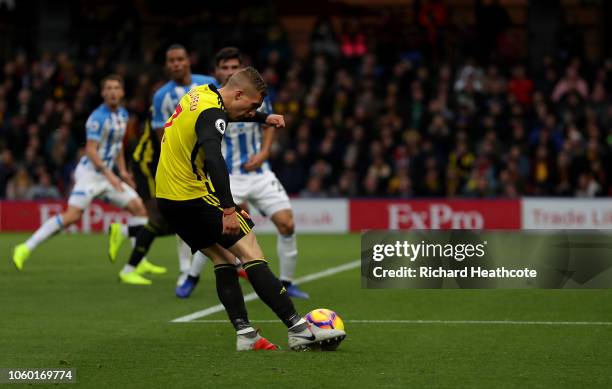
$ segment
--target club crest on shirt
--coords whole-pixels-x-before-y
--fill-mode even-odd
[[[215,126],[218,131],[223,135],[226,129],[226,122],[222,119],[217,119],[215,123]]]
[[[88,126],[92,132],[97,132],[100,130],[100,126],[99,122],[90,118],[87,122],[86,124],[87,128]]]

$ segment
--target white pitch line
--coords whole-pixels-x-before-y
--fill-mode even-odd
[[[360,259],[350,262],[315,273],[310,274],[294,280],[294,284],[301,284],[309,282],[334,275],[335,274],[353,269],[359,267],[361,263]],[[222,304],[217,304],[219,305],[212,306],[206,309],[192,313],[188,315],[177,318],[170,322],[174,323],[190,322],[197,319],[211,315],[218,312],[224,311],[224,308]],[[247,302],[258,299],[257,293],[251,293],[244,296],[244,301]],[[227,320],[223,321],[227,323]]]
[[[456,325],[476,324],[481,325],[539,325],[562,326],[612,326],[612,322],[596,322],[574,321],[525,321],[503,320],[493,320],[489,321],[483,320],[344,320],[344,322],[354,324],[406,324],[410,325],[429,324]],[[192,322],[207,324],[227,323],[227,320],[213,320],[207,319],[205,320],[193,320]],[[251,320],[251,322],[264,323],[277,323],[279,320]]]

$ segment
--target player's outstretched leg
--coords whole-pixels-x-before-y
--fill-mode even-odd
[[[119,223],[112,223],[109,228],[108,255],[111,262],[115,262],[120,249],[125,240],[129,237],[132,242],[134,247],[135,243],[135,240],[139,232],[146,224],[148,220],[147,217],[137,216],[139,217],[130,217],[127,225]]]
[[[311,325],[299,315],[287,293],[286,289],[271,271],[253,232],[250,232],[228,249],[231,253],[242,260],[244,268],[255,291],[261,300],[272,309],[288,328],[288,341],[290,349],[303,350],[329,342],[341,340],[346,336],[345,332],[337,329],[321,329]]]
[[[137,285],[151,285],[151,281],[143,277],[143,274],[149,273],[154,274],[164,274],[167,270],[163,267],[154,265],[144,258],[155,238],[163,233],[162,228],[150,219],[144,226],[138,230],[136,237],[135,245],[132,251],[129,262],[123,268],[119,274],[119,278],[122,283]],[[130,212],[136,216],[147,215],[140,199],[129,202],[127,207]]]
[[[280,281],[287,290],[288,295],[293,298],[309,299],[309,294],[301,290],[298,286],[292,282],[295,272],[298,254],[293,215],[291,209],[284,209],[274,213],[271,218],[278,231],[277,242],[277,253],[280,265]]]
[[[188,273],[186,278],[183,283],[177,286],[175,293],[178,298],[188,298],[192,293],[195,289],[200,280],[200,276],[202,269],[204,265],[208,259],[203,253],[198,251],[193,256],[192,262]]]
[[[198,251],[194,254],[189,272],[186,279],[181,285],[177,286],[175,293],[178,298],[189,298],[195,289],[200,279],[200,275],[205,264],[208,259],[203,253]],[[240,262],[236,257],[235,262],[235,268],[239,277],[248,280],[246,273],[242,267]]]
[[[129,261],[124,267],[119,274],[121,282],[130,284],[141,285],[150,285],[151,281],[142,276],[147,273],[158,274],[162,274],[166,273],[166,268],[154,265],[144,258],[156,236],[158,236],[159,231],[156,226],[149,221],[136,237],[136,243],[131,253]]]
[[[236,345],[237,351],[255,350],[259,349],[272,350],[278,349],[277,347],[259,334],[249,323],[243,295],[233,264],[217,264],[215,268],[216,283],[218,296],[225,308],[232,323],[236,329],[237,337]]]
[[[187,278],[189,273],[192,262],[192,254],[191,249],[188,244],[181,239],[178,235],[176,235],[177,243],[177,254],[179,265],[179,276],[177,280],[177,286],[183,284]]]
[[[115,262],[119,251],[123,243],[128,235],[128,226],[124,225],[120,223],[116,222],[111,224],[108,231],[109,238],[108,243],[108,254],[110,262]]]
[[[42,224],[34,234],[25,242],[14,247],[13,255],[12,259],[15,266],[18,270],[22,270],[25,262],[29,257],[34,249],[40,244],[61,230],[73,224],[81,218],[83,211],[82,209],[72,206],[68,206],[68,209],[63,213],[50,218]]]
[[[242,291],[235,268],[233,264],[234,256],[218,245],[214,245],[204,250],[205,254],[212,260],[215,265],[215,269],[216,287],[218,296],[227,313],[230,320],[236,331],[237,335],[236,347],[237,351],[258,350],[275,350],[279,348],[264,338],[250,325]]]

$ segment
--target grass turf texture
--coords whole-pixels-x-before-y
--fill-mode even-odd
[[[463,324],[353,324],[350,320],[463,320],[612,321],[612,290],[360,290],[359,268],[302,285],[312,295],[309,301],[295,300],[301,314],[315,308],[324,307],[336,310],[346,322],[348,337],[336,352],[234,352],[234,333],[229,323],[169,323],[173,319],[217,304],[211,264],[207,264],[203,278],[193,296],[187,300],[179,300],[174,295],[177,267],[175,238],[159,239],[148,256],[151,261],[169,267],[169,274],[155,277],[152,287],[137,287],[117,284],[117,274],[128,255],[128,248],[124,246],[117,264],[111,265],[106,256],[106,235],[61,235],[38,247],[20,274],[9,261],[13,245],[25,239],[25,234],[1,234],[0,242],[0,368],[76,367],[78,385],[90,387],[194,387],[238,386],[263,387],[322,386],[397,387],[609,387],[612,383],[612,326],[578,326]],[[300,252],[298,277],[358,259],[359,254],[359,235],[301,235],[298,240]],[[280,323],[260,323],[263,335],[286,348],[286,328]],[[258,300],[247,304],[251,320],[270,320],[276,317]],[[275,236],[259,236],[259,240],[270,259],[272,269],[276,272]],[[203,319],[226,319],[225,312],[220,312]],[[252,289],[243,282],[245,295]]]

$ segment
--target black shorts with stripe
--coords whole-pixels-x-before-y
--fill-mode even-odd
[[[235,235],[222,234],[223,228],[222,222],[223,212],[216,197],[210,194],[200,198],[191,200],[179,201],[158,198],[158,206],[162,215],[179,236],[190,246],[193,252],[209,247],[217,243],[225,248],[229,248],[250,232],[254,224],[247,212],[236,206],[236,214],[240,223],[240,233]]]

